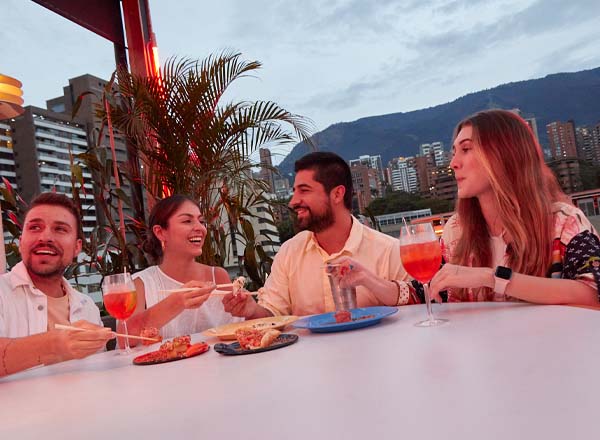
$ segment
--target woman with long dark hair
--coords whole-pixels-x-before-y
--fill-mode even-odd
[[[432,298],[447,288],[449,301],[518,300],[544,304],[570,304],[597,305],[599,301],[598,287],[600,283],[600,241],[594,228],[582,212],[571,204],[560,188],[556,179],[545,163],[542,151],[527,123],[515,113],[501,110],[491,110],[478,113],[460,122],[454,133],[452,166],[458,186],[458,199],[456,213],[445,225],[442,241],[445,264],[431,282]]]
[[[131,334],[137,334],[145,327],[157,327],[164,338],[199,332],[212,327],[239,320],[223,310],[221,298],[209,295],[217,284],[231,283],[229,276],[223,268],[210,266],[196,262],[196,257],[200,256],[207,232],[199,206],[193,199],[182,195],[174,195],[159,201],[151,211],[148,224],[148,236],[143,248],[157,264],[133,275],[138,297],[138,305],[134,314],[127,322]],[[185,287],[198,287],[194,290],[168,292]]]

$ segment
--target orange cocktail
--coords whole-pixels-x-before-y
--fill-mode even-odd
[[[401,259],[405,269],[412,277],[422,283],[426,283],[430,281],[435,273],[439,270],[441,263],[441,251],[439,243],[436,241],[403,245],[401,248]]]
[[[400,241],[400,254],[403,266],[408,274],[421,283],[422,283],[425,297],[428,319],[414,324],[420,327],[430,327],[440,325],[448,321],[446,319],[434,318],[431,306],[431,302],[428,288],[428,284],[439,269],[441,264],[441,247],[432,227],[431,223],[421,223],[413,225],[406,225],[401,228]]]
[[[135,290],[125,290],[127,291],[116,292],[112,292],[104,295],[104,304],[107,311],[110,315],[120,320],[126,320],[132,315],[135,310],[137,302],[137,295]]]

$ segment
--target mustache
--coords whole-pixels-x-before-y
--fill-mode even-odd
[[[53,251],[58,254],[62,254],[62,251],[54,245],[50,243],[45,243],[41,244],[38,244],[34,246],[30,251],[34,252],[40,249],[45,249],[45,250],[49,249]]]

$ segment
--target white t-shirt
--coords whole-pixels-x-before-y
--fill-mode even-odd
[[[0,337],[18,338],[46,332],[48,324],[48,296],[34,286],[24,264],[20,262],[8,273],[0,275]],[[99,310],[90,297],[77,291],[63,277],[63,283],[69,297],[69,321],[73,323],[80,320],[86,320],[94,324],[102,325]]]
[[[187,334],[198,333],[207,329],[233,322],[238,322],[244,319],[235,317],[224,310],[221,297],[217,296],[211,296],[197,309],[186,309],[176,317],[162,327],[160,332],[163,338],[170,338]],[[147,308],[151,307],[166,298],[169,294],[160,291],[179,288],[184,284],[166,275],[158,266],[152,266],[133,275],[134,279],[139,278],[144,283],[145,299]],[[213,266],[212,271],[212,279],[216,284],[215,275],[215,269]]]

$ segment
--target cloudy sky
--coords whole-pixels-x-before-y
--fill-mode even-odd
[[[306,0],[299,2],[280,0],[223,0],[219,2],[196,0],[150,0],[150,8],[161,59],[174,55],[201,58],[226,48],[240,51],[247,58],[261,61],[264,65],[257,78],[243,79],[230,94],[232,99],[272,99],[290,111],[312,118],[317,130],[322,130],[331,124],[379,114],[409,111],[445,103],[471,92],[509,82],[541,77],[551,73],[574,71],[600,66],[600,0]],[[0,72],[22,80],[27,105],[44,106],[45,100],[60,95],[69,78],[86,73],[108,78],[114,68],[113,50],[110,43],[29,0],[1,0],[3,25],[0,29]]]

